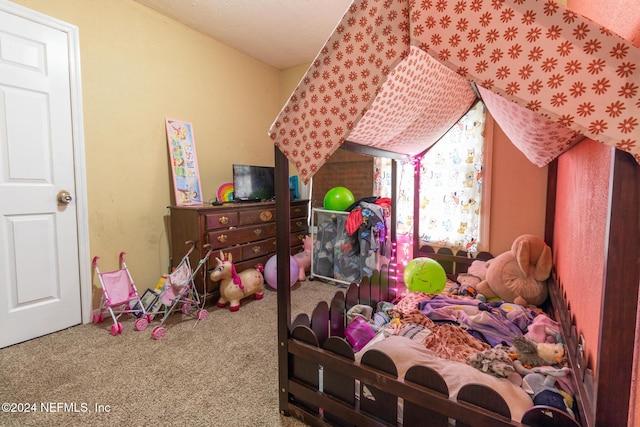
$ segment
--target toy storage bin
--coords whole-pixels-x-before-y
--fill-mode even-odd
[[[313,243],[310,278],[318,277],[328,279],[334,279],[334,259],[335,253],[334,249],[338,232],[337,231],[337,217],[341,212],[332,211],[317,209],[313,209],[312,222]]]
[[[340,212],[336,217],[336,227],[337,233],[334,248],[334,280],[346,283],[360,283],[362,276],[362,266],[364,261],[360,255],[360,245],[358,233],[357,231],[354,236],[349,236],[346,229],[346,223],[349,212]]]
[[[313,243],[311,264],[310,279],[321,278],[340,284],[360,283],[364,276],[370,276],[369,269],[367,265],[367,257],[372,257],[371,253],[364,252],[357,233],[352,236],[348,235],[345,225],[350,212],[336,211],[314,208],[312,216],[312,231]]]

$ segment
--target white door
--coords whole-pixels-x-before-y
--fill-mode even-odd
[[[81,279],[78,210],[77,195],[74,154],[74,139],[76,134],[72,117],[71,72],[68,33],[16,13],[5,5],[0,5],[0,122],[0,348],[82,323]],[[58,198],[61,191],[67,191],[70,196]]]

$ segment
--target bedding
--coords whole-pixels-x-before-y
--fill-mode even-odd
[[[533,406],[535,401],[547,397],[546,402],[572,416],[573,390],[568,376],[570,372],[560,360],[559,364],[544,366],[525,366],[519,359],[514,342],[527,342],[534,346],[553,343],[557,340],[559,328],[557,323],[534,306],[524,307],[517,304],[495,301],[490,303],[464,296],[427,294],[419,292],[410,292],[393,306],[385,306],[385,314],[389,322],[382,326],[374,322],[375,312],[358,318],[359,327],[368,320],[373,332],[364,347],[360,341],[355,354],[356,361],[360,361],[368,350],[378,350],[390,357],[396,365],[400,379],[414,365],[426,366],[436,371],[446,382],[450,397],[455,400],[460,389],[470,383],[485,385],[498,393],[507,403],[513,420],[520,421],[527,410]],[[361,399],[370,398],[371,394],[364,388]],[[402,398],[398,408],[401,421]]]
[[[501,395],[507,403],[513,420],[520,421],[525,411],[534,404],[530,396],[520,387],[505,379],[498,378],[484,373],[467,364],[451,360],[442,359],[434,352],[425,348],[423,344],[416,340],[394,335],[385,336],[382,332],[355,355],[358,362],[363,354],[372,349],[381,351],[392,358],[398,370],[398,376],[402,378],[410,367],[416,365],[427,366],[435,370],[445,379],[449,390],[449,397],[456,398],[459,390],[466,384],[475,383],[486,385]],[[402,411],[402,402],[400,402],[398,410],[400,416]],[[363,393],[361,399],[367,398],[367,393]]]

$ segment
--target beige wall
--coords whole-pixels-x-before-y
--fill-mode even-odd
[[[304,64],[284,70],[280,71],[280,84],[279,97],[281,106],[283,106],[289,98],[306,72],[309,68],[311,64]]]
[[[168,117],[193,123],[204,200],[214,198],[218,185],[231,180],[232,162],[265,165],[273,165],[273,146],[266,133],[281,105],[278,70],[207,37],[130,0],[16,0],[17,3],[79,27],[83,98],[91,257],[99,254],[101,271],[108,271],[117,267],[117,256],[120,251],[127,251],[127,263],[139,287],[143,289],[156,283],[160,275],[167,271],[169,251],[165,220],[170,199],[170,175],[164,120]],[[183,245],[178,244],[175,255],[180,258],[184,255]]]
[[[547,167],[540,168],[529,161],[510,141],[497,124],[493,128],[493,144],[491,190],[491,206],[489,251],[496,255],[509,250],[514,239],[519,235],[529,233],[544,237],[546,201]]]

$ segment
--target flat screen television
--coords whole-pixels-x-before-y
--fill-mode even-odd
[[[275,175],[275,168],[267,166],[260,166],[233,164],[233,173],[234,201],[254,201],[269,200],[275,197],[274,181]]]

